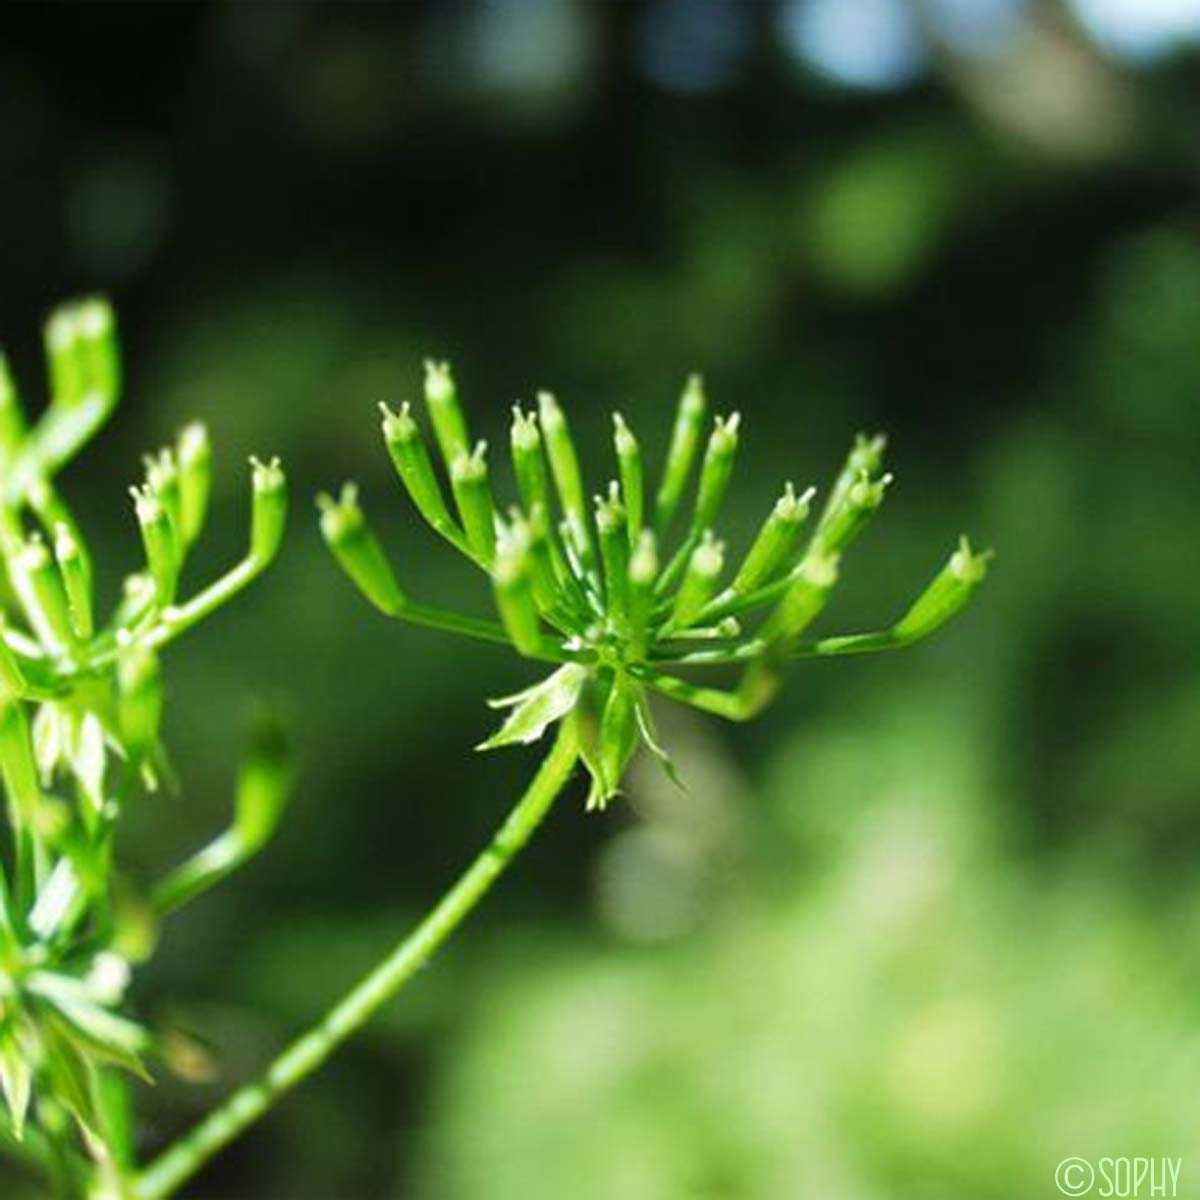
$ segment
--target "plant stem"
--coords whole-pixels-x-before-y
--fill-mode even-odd
[[[259,1080],[242,1088],[138,1174],[131,1193],[136,1200],[165,1200],[225,1146],[268,1111],[279,1098],[318,1067],[411,979],[478,903],[542,821],[569,778],[579,752],[578,733],[573,718],[563,720],[553,746],[525,792],[487,846],[414,931],[401,941],[389,956],[357,984],[317,1025],[297,1040],[274,1061]]]

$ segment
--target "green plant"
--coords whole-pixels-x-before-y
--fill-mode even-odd
[[[245,587],[274,557],[284,531],[287,501],[284,476],[277,463],[253,463],[250,545],[240,564],[186,600],[179,597],[182,572],[208,511],[211,452],[204,427],[190,424],[172,446],[146,459],[144,483],[132,489],[145,564],[126,578],[121,597],[107,619],[97,615],[89,545],[54,479],[113,413],[121,389],[114,314],[103,300],[89,300],[58,309],[45,327],[51,401],[35,424],[26,424],[7,365],[0,356],[0,765],[6,799],[7,836],[0,867],[0,1077],[6,1108],[0,1142],[45,1174],[60,1194],[124,1197],[134,1170],[129,1073],[145,1074],[144,1061],[165,1056],[163,1039],[131,1015],[125,998],[132,968],[153,950],[158,921],[217,882],[262,848],[280,818],[288,790],[288,769],[278,730],[268,723],[258,732],[241,769],[232,828],[155,883],[132,878],[121,868],[116,837],[123,812],[147,791],[174,788],[159,734],[163,701],[159,651]]]
[[[985,574],[986,560],[963,540],[936,577],[894,626],[882,632],[838,637],[805,636],[835,588],[841,555],[881,504],[889,477],[880,474],[883,440],[858,438],[806,538],[801,537],[814,494],[785,488],[735,572],[722,584],[725,550],[712,531],[729,484],[739,435],[739,417],[719,418],[704,442],[705,395],[698,377],[690,380],[682,395],[657,491],[648,493],[638,442],[619,415],[613,416],[617,478],[591,508],[566,418],[552,395],[539,395],[537,415],[515,410],[510,447],[521,504],[502,513],[494,503],[483,442],[472,446],[452,375],[446,365],[428,364],[423,394],[453,501],[450,505],[409,405],[382,414],[387,451],[414,505],[433,530],[484,572],[490,582],[499,621],[430,608],[407,597],[359,506],[354,485],[319,500],[323,536],[342,568],[371,603],[391,617],[466,637],[509,645],[527,658],[554,667],[542,681],[492,704],[512,711],[481,749],[535,741],[554,723],[558,731],[540,768],[487,847],[413,931],[313,1029],[140,1174],[133,1193],[141,1200],[165,1198],[323,1061],[408,981],[475,906],[540,824],[581,760],[590,778],[589,807],[603,807],[616,793],[633,752],[643,743],[673,776],[674,770],[654,731],[647,695],[653,691],[727,719],[748,720],[776,694],[786,663],[796,658],[850,654],[902,647],[932,633],[965,606]],[[698,684],[679,672],[723,666],[740,667],[740,680],[730,691]],[[678,516],[698,462],[698,482],[682,537],[664,563],[658,551]],[[745,622],[764,614],[751,632]]]

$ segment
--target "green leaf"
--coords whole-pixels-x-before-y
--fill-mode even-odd
[[[485,750],[518,743],[527,744],[538,740],[549,725],[567,715],[576,704],[587,675],[587,669],[579,664],[570,663],[563,666],[539,683],[514,695],[489,701],[489,706],[495,708],[512,707],[513,711],[498,731],[475,748]]]
[[[99,1003],[85,983],[72,977],[52,972],[31,973],[26,982],[26,991],[51,1005],[68,1024],[78,1048],[85,1054],[90,1051],[146,1079],[150,1079],[141,1057],[152,1048],[152,1038],[148,1031],[136,1023],[113,1012]]]
[[[76,1121],[93,1157],[102,1159],[107,1151],[99,1132],[93,1097],[95,1065],[75,1034],[72,1025],[47,1011],[39,1022],[41,1069],[45,1073],[47,1089],[57,1103],[69,1111]]]
[[[635,712],[642,741],[660,765],[670,781],[685,792],[687,788],[679,773],[673,759],[669,753],[661,744],[658,739],[645,689],[639,685]]]
[[[637,744],[639,733],[635,687],[625,674],[618,673],[613,681],[602,712],[599,734],[599,756],[600,776],[596,780],[588,798],[588,808],[603,809],[609,800],[618,794],[621,778]]]

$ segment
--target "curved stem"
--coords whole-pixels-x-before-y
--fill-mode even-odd
[[[531,783],[490,842],[419,925],[397,945],[390,955],[348,992],[318,1024],[284,1051],[257,1081],[243,1087],[148,1166],[137,1176],[131,1192],[135,1200],[165,1200],[217,1153],[263,1115],[286,1092],[308,1076],[406,984],[473,909],[538,827],[568,780],[579,753],[578,732],[570,716],[561,725],[556,740]]]

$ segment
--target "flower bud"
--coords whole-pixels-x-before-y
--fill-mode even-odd
[[[121,374],[115,315],[108,301],[99,297],[80,302],[76,311],[78,333],[88,390],[115,400],[120,388]]]
[[[656,539],[652,529],[642,529],[630,558],[628,573],[629,581],[629,595],[628,604],[630,625],[635,639],[642,640],[648,626],[654,603],[654,590],[659,568]]]
[[[35,535],[17,547],[10,561],[12,581],[35,634],[51,654],[60,654],[73,645],[76,639],[62,577],[55,562],[41,537]]]
[[[55,530],[54,551],[63,582],[70,613],[72,628],[77,637],[87,642],[93,635],[94,629],[90,578],[76,536],[66,523],[59,523]]]
[[[324,539],[343,569],[367,599],[386,614],[393,615],[404,608],[406,599],[378,540],[366,521],[357,500],[357,488],[353,483],[346,483],[337,501],[326,494],[319,495],[316,501],[321,512],[320,525]]]
[[[613,416],[614,428],[614,445],[618,462],[622,496],[625,505],[630,546],[635,544],[641,531],[644,518],[644,476],[640,448],[636,439],[619,412],[615,412]]]
[[[286,477],[277,457],[263,462],[251,456],[252,474],[252,503],[250,545],[250,555],[258,565],[265,565],[273,559],[277,552],[285,530],[287,515],[287,490]]]
[[[497,608],[506,630],[519,651],[527,655],[536,654],[541,646],[541,631],[538,609],[534,594],[533,563],[527,531],[523,526],[518,526],[498,542],[493,578],[493,588]]]
[[[155,587],[155,599],[158,607],[164,608],[171,604],[175,597],[180,566],[180,554],[174,528],[164,506],[148,485],[130,489],[142,538],[146,562]]]
[[[469,439],[464,415],[458,400],[457,390],[449,363],[425,360],[424,398],[444,462],[449,470],[458,457],[469,451]]]
[[[656,498],[656,530],[660,537],[665,533],[680,503],[698,448],[706,400],[701,377],[694,373],[688,380],[680,399],[670,440],[663,475]]]
[[[986,575],[990,552],[974,554],[964,534],[948,562],[894,628],[894,635],[905,641],[925,636],[935,631],[957,614],[967,603]]]
[[[734,594],[742,597],[769,581],[788,559],[796,540],[797,533],[809,514],[814,489],[810,488],[799,497],[795,495],[792,484],[788,482],[784,492],[761,527],[729,590]]]
[[[787,590],[763,626],[759,636],[767,640],[792,637],[800,633],[812,622],[825,606],[838,579],[838,562],[836,554],[810,553],[797,569]]]
[[[705,531],[701,542],[690,555],[683,580],[675,597],[670,622],[671,628],[685,628],[693,622],[713,595],[724,563],[724,545],[714,538],[711,531]]]
[[[547,471],[536,414],[532,412],[525,414],[518,405],[514,405],[510,437],[511,455],[519,493],[525,510],[532,513],[535,507],[540,505],[549,513],[551,504]]]
[[[738,428],[741,415],[735,412],[727,418],[718,416],[708,442],[701,470],[692,525],[693,531],[707,528],[714,522],[727,491],[732,472],[738,444]]]
[[[740,636],[742,631],[742,625],[737,617],[730,615],[719,620],[713,628],[715,635],[722,639],[732,639]]]
[[[383,404],[379,405],[382,416],[382,425],[386,446],[394,467],[415,506],[430,526],[436,531],[456,542],[461,540],[461,534],[449,511],[418,426],[412,416],[408,403],[404,403],[398,413],[393,413]]]
[[[110,400],[116,398],[120,382],[120,367],[116,341],[115,318],[110,305],[103,299],[92,299],[61,307],[52,314],[46,324],[44,339],[51,385],[52,404],[71,408],[95,392]]]
[[[140,643],[131,641],[119,649],[117,664],[118,705],[118,725],[125,749],[135,761],[146,757],[156,746],[160,730],[163,704],[163,691],[158,659],[153,650]]]
[[[626,512],[621,502],[619,485],[612,480],[608,497],[596,497],[595,520],[600,548],[600,555],[604,571],[605,589],[610,615],[620,621],[624,620],[628,612],[628,574],[630,554]]]
[[[514,517],[513,528],[524,529],[528,538],[533,567],[532,575],[535,597],[540,610],[547,615],[562,615],[576,607],[580,600],[569,588],[574,581],[565,572],[565,566],[561,569],[557,566],[553,547],[550,540],[549,525],[546,508],[539,503],[532,509],[527,522]]]
[[[147,455],[144,460],[146,484],[157,498],[169,517],[181,551],[186,547],[183,535],[182,504],[182,493],[178,466],[173,451],[164,447],[155,455]]]
[[[450,468],[451,484],[470,550],[486,566],[491,566],[495,556],[496,531],[495,526],[495,509],[490,487],[486,457],[486,443],[480,440],[472,453],[461,452],[453,461]]]
[[[185,546],[191,545],[202,530],[207,514],[211,485],[211,450],[206,427],[199,421],[186,426],[179,434],[176,446],[176,459],[178,467],[179,502],[180,519],[179,532]]]
[[[573,546],[584,568],[591,562],[592,554],[583,480],[576,449],[565,417],[553,394],[543,391],[538,394],[539,417],[552,475],[558,492]]]
[[[248,744],[238,775],[235,809],[234,832],[239,842],[239,857],[245,858],[255,853],[269,841],[279,824],[290,796],[294,773],[287,726],[279,716],[269,711],[256,713],[249,731]]]
[[[79,403],[86,390],[85,367],[79,344],[79,331],[75,306],[69,305],[58,308],[51,314],[44,327],[44,341],[50,385],[51,401],[54,405],[69,407]]]
[[[889,473],[873,481],[865,471],[844,491],[841,502],[829,511],[814,535],[814,545],[827,554],[841,553],[861,531],[881,503],[892,477]]]
[[[42,477],[31,481],[26,491],[26,497],[48,537],[56,537],[59,526],[66,526],[75,544],[84,574],[90,588],[93,576],[91,558],[81,532],[70,510],[51,483]]]
[[[840,507],[849,488],[865,474],[870,478],[880,469],[887,439],[882,435],[869,436],[859,433],[830,491],[818,522],[818,530],[825,525],[834,511]]]

